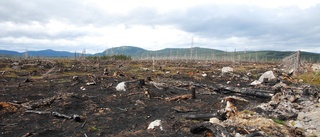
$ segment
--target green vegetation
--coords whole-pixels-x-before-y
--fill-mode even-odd
[[[248,110],[243,110],[243,113],[251,115],[254,115],[255,113],[255,112]]]
[[[98,128],[94,126],[92,126],[88,127],[88,129],[89,133],[91,131],[99,131],[99,129]]]
[[[285,121],[275,118],[271,120],[275,121],[273,122],[283,125],[285,125]]]
[[[299,75],[298,78],[303,80],[304,83],[309,84],[311,85],[320,87],[320,73],[317,73],[315,72],[310,71]]]

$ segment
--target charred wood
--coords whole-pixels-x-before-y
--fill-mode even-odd
[[[191,94],[188,94],[184,95],[179,95],[174,97],[168,98],[165,99],[168,101],[173,101],[182,100],[191,99],[192,97],[192,95]]]
[[[228,132],[226,128],[218,124],[216,124],[208,122],[204,122],[202,123],[201,123],[190,128],[190,132],[194,134],[199,134],[205,132],[206,137],[207,136],[211,136],[213,135],[215,137],[232,137],[232,135]]]
[[[51,114],[56,117],[61,118],[72,119],[72,117],[67,115],[56,112],[52,112]]]
[[[208,121],[209,119],[213,117],[217,117],[217,114],[213,114],[209,113],[211,114],[185,114],[180,117],[190,120],[204,120]],[[218,119],[220,119],[219,117]]]
[[[50,114],[52,112],[46,111],[41,111],[29,110],[24,111],[27,113],[31,113],[42,114]]]

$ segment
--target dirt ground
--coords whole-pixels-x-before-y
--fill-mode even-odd
[[[185,114],[213,114],[222,108],[221,100],[228,96],[237,96],[247,99],[249,103],[239,106],[238,110],[252,110],[255,106],[267,102],[271,99],[231,93],[227,91],[213,89],[219,85],[243,88],[253,88],[249,84],[258,78],[264,72],[279,67],[278,63],[244,63],[197,61],[123,61],[92,61],[58,60],[42,60],[38,59],[28,60],[22,60],[2,59],[0,66],[0,100],[2,104],[0,108],[0,136],[6,137],[21,136],[55,136],[77,136],[81,137],[104,136],[205,136],[201,134],[192,134],[189,129],[194,125],[204,121],[202,120],[188,120],[181,116]],[[173,99],[173,97],[190,94],[191,85],[196,85],[196,99],[184,98]],[[148,125],[154,120],[160,120],[163,128],[147,129]],[[115,87],[121,82],[126,82],[126,91],[117,91]],[[235,71],[225,74],[221,74],[221,69],[228,66],[232,67]],[[164,87],[155,86],[151,82],[162,83]],[[58,117],[57,113],[64,115]],[[141,84],[144,79],[145,85]],[[71,116],[80,116],[76,118]]]

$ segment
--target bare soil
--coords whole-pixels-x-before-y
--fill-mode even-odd
[[[239,106],[239,110],[250,110],[261,103],[268,102],[269,98],[258,98],[254,96],[246,96],[225,91],[218,92],[207,87],[222,85],[233,87],[250,87],[249,83],[258,78],[264,72],[279,67],[277,63],[245,63],[194,61],[156,61],[154,68],[151,61],[89,61],[61,60],[20,60],[2,59],[0,65],[0,101],[2,105],[0,109],[0,136],[6,137],[23,136],[77,136],[81,137],[86,136],[90,137],[95,136],[203,136],[203,134],[197,135],[190,133],[190,128],[202,120],[187,120],[180,116],[184,114],[202,114],[215,113],[221,108],[221,101],[224,97],[232,95],[240,96],[251,101],[247,104]],[[196,85],[196,99],[179,99],[172,101],[166,100],[176,96],[190,94],[189,86]],[[163,131],[158,128],[147,130],[148,125],[153,121],[158,119],[162,121]],[[119,92],[115,88],[118,82],[131,81],[127,86],[127,90]],[[52,111],[71,116],[75,114],[80,116],[80,120],[52,115]],[[234,72],[221,75],[221,68],[228,66],[234,68]],[[166,83],[167,87],[162,89],[151,84],[148,79],[158,83]],[[144,79],[146,84],[141,86],[138,79]],[[145,89],[149,91],[150,98],[144,94]],[[44,114],[34,113],[38,112],[49,112]],[[96,84],[87,84],[94,81]],[[201,75],[207,73],[206,77]],[[248,79],[243,78],[245,75]]]

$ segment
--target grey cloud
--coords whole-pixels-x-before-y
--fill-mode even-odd
[[[239,37],[249,39],[251,43],[246,43],[246,47],[261,49],[284,49],[289,48],[288,50],[294,47],[301,49],[306,46],[311,47],[319,47],[320,39],[320,16],[316,13],[320,13],[320,4],[313,7],[303,10],[296,7],[292,7],[273,9],[268,9],[254,6],[238,5],[221,5],[213,4],[196,6],[185,10],[180,10],[170,11],[166,13],[159,13],[156,9],[145,7],[139,7],[131,11],[127,14],[111,14],[104,11],[91,5],[85,4],[77,0],[54,0],[31,0],[27,1],[11,0],[6,1],[2,0],[0,3],[0,22],[14,22],[20,24],[27,24],[33,21],[41,22],[39,23],[44,24],[53,19],[73,24],[80,27],[90,24],[98,27],[117,24],[123,24],[128,27],[136,25],[148,25],[152,27],[159,25],[171,25],[183,31],[188,32],[195,36],[210,40],[211,39],[226,39],[232,37]],[[71,39],[87,35],[86,32],[76,31],[66,31],[53,35],[43,32],[35,30],[26,31],[22,30],[10,31],[2,31],[0,33],[0,37],[10,36],[15,37],[21,37],[25,36],[36,39]],[[199,46],[206,46],[206,43],[195,43]],[[220,44],[224,47],[228,46],[232,47],[237,45],[228,45],[226,44]],[[178,45],[187,47],[189,44]]]
[[[64,39],[71,40],[80,37],[88,35],[84,32],[78,31],[67,31],[59,32],[54,34],[50,34],[44,31],[30,31],[22,30],[18,30],[16,31],[12,31],[0,32],[0,37],[11,37],[16,38],[27,37],[33,39],[49,39],[53,40],[58,39]]]
[[[26,23],[34,21],[41,22],[47,22],[52,19],[60,20],[68,22],[71,22],[75,24],[94,24],[101,21],[101,20],[110,19],[106,17],[105,13],[100,10],[92,5],[85,4],[77,0],[54,0],[56,1],[48,0],[40,0],[42,1],[34,0],[25,1],[13,0],[8,1],[0,1],[0,21],[7,21],[21,23]]]

